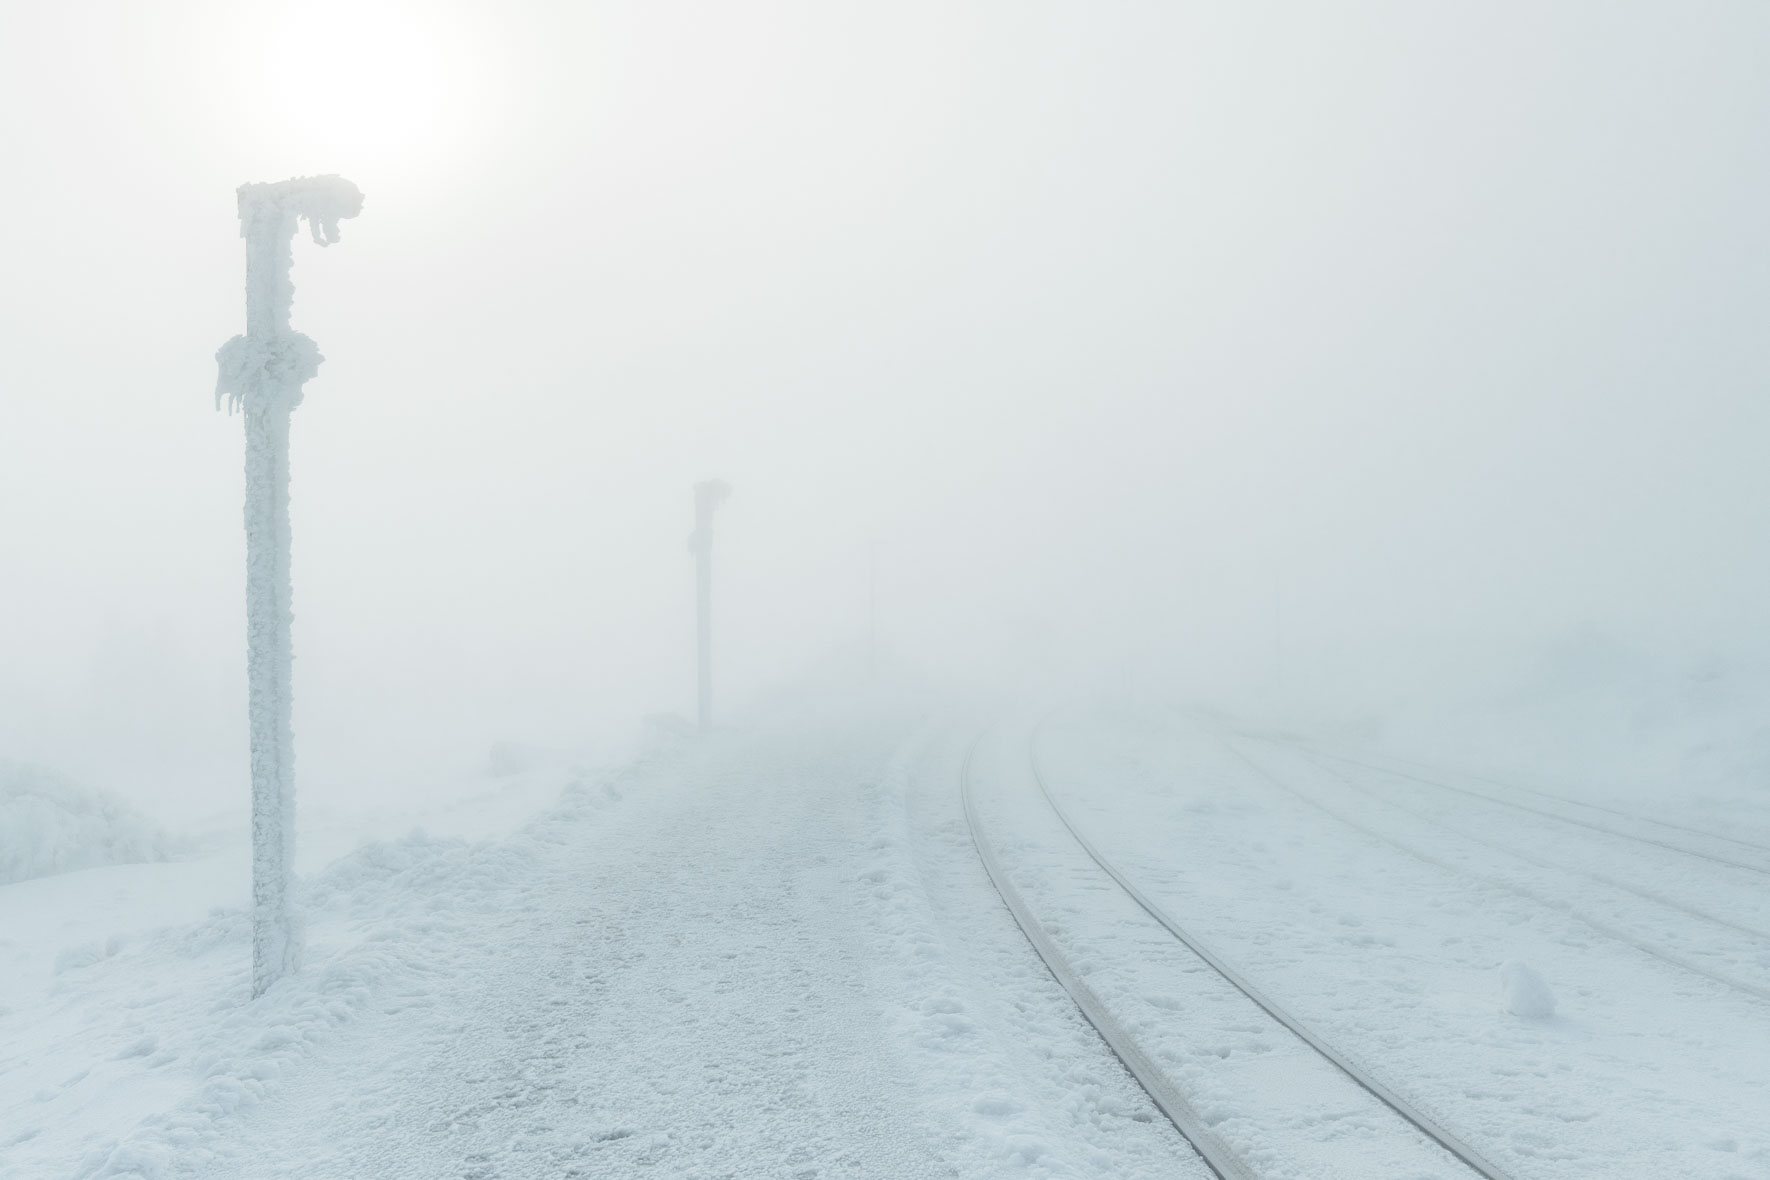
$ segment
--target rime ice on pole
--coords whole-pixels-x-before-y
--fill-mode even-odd
[[[253,808],[253,995],[260,995],[275,981],[299,968],[302,941],[299,919],[291,903],[294,829],[289,483],[289,415],[301,401],[303,384],[317,374],[322,358],[314,341],[291,328],[293,240],[301,219],[307,219],[314,241],[323,247],[339,240],[338,222],[359,215],[363,198],[356,186],[336,174],[243,185],[237,190],[239,217],[247,254],[247,332],[228,341],[217,353],[216,405],[242,409],[245,422],[249,717]]]

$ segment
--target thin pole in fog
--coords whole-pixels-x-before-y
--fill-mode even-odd
[[[244,521],[246,534],[248,703],[252,794],[252,866],[253,996],[261,996],[275,981],[299,969],[302,949],[301,925],[293,906],[294,811],[289,483],[289,430],[292,411],[302,400],[302,385],[316,374],[323,359],[313,339],[291,329],[293,240],[300,219],[307,218],[314,241],[323,247],[339,240],[338,222],[359,214],[363,196],[353,183],[334,175],[241,186],[236,192],[242,237],[246,240],[246,332],[229,340],[217,353],[216,403],[243,410],[246,444]]]
[[[877,681],[877,577],[876,542],[869,538],[868,549],[869,596],[868,663],[868,675],[870,680]]]
[[[1273,586],[1273,672],[1276,689],[1283,690],[1284,670],[1283,664],[1284,648],[1282,581],[1281,576],[1275,574]]]
[[[712,524],[714,512],[730,495],[730,486],[725,481],[716,479],[697,483],[694,488],[696,526],[688,545],[696,558],[697,592],[698,716],[699,727],[704,733],[712,728],[712,679],[711,596],[712,578],[711,561],[713,537]]]

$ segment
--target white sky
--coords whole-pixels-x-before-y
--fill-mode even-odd
[[[480,759],[492,740],[574,744],[692,704],[690,484],[720,474],[736,487],[719,527],[720,692],[734,706],[855,656],[864,628],[867,543],[878,545],[884,635],[896,662],[966,684],[1131,676],[1168,666],[1226,690],[1270,675],[1276,648],[1323,684],[1379,666],[1406,685],[1515,646],[1591,628],[1682,650],[1762,651],[1770,593],[1765,442],[1770,421],[1770,9],[1760,4],[613,3],[263,5],[6,3],[0,46],[0,217],[9,238],[0,297],[0,755],[44,760],[127,792],[244,799],[241,426],[210,408],[215,350],[244,320],[234,185],[328,170],[354,179],[368,202],[331,251],[297,242],[295,322],[329,358],[294,423],[297,718],[302,790],[358,793]]]

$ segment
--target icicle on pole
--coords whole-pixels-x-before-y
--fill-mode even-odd
[[[728,498],[731,488],[725,481],[716,479],[697,483],[694,488],[696,528],[689,541],[689,548],[696,558],[697,588],[698,719],[699,728],[704,732],[712,728],[711,629],[711,581],[712,523],[714,512]]]
[[[336,174],[243,185],[237,190],[241,235],[246,243],[246,332],[229,340],[216,354],[219,370],[215,404],[242,409],[245,427],[245,511],[247,574],[247,655],[253,846],[252,910],[254,998],[300,966],[302,941],[300,919],[293,906],[294,811],[289,484],[289,424],[305,382],[315,376],[323,359],[313,339],[291,329],[293,241],[301,219],[307,220],[315,243],[325,246],[339,241],[338,221],[358,216],[364,199],[355,185]]]

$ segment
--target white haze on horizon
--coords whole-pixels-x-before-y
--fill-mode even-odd
[[[501,739],[554,747],[617,739],[647,714],[692,707],[691,483],[718,474],[736,489],[717,524],[718,693],[725,712],[863,659],[869,545],[878,557],[881,642],[894,670],[968,692],[1140,689],[1333,713],[1466,697],[1532,674],[1542,651],[1615,647],[1652,669],[1765,662],[1770,344],[1770,9],[1751,4],[1260,5],[366,4],[315,17],[347,51],[327,66],[318,36],[291,57],[282,6],[178,2],[14,7],[0,51],[0,121],[13,174],[0,199],[12,242],[0,302],[0,757],[35,760],[169,808],[245,801],[240,423],[210,410],[215,348],[241,328],[243,265],[232,194],[239,182],[337,170],[368,197],[334,249],[296,243],[296,322],[328,357],[292,427],[299,790],[340,799],[472,764]]]

